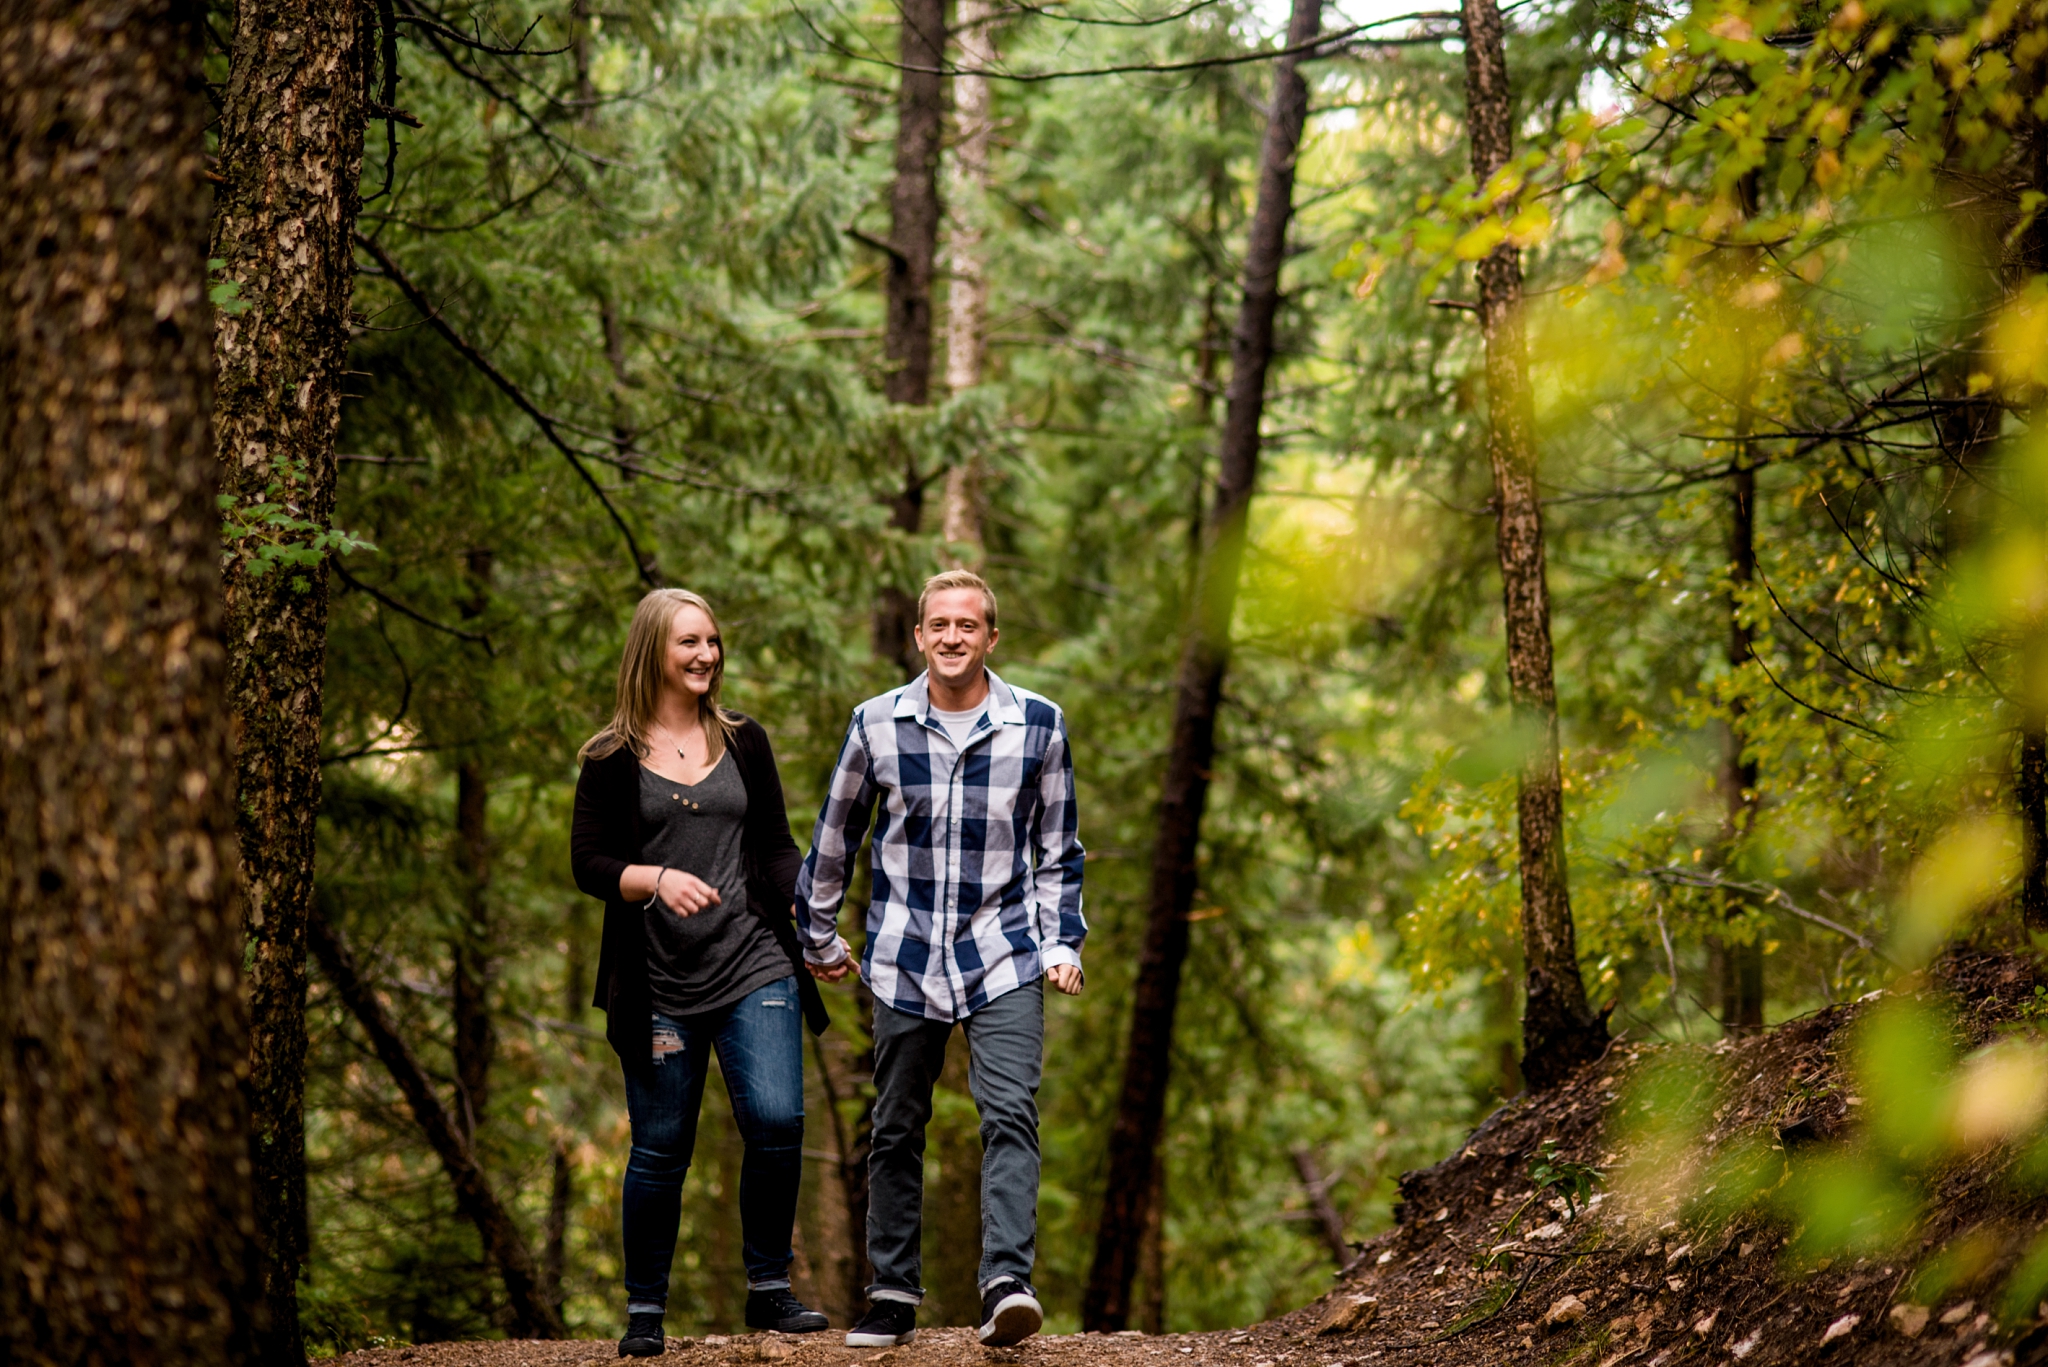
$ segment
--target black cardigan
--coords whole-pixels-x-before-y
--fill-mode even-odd
[[[607,1038],[627,1066],[649,1062],[647,1024],[652,1008],[648,987],[643,903],[625,901],[619,893],[620,877],[628,866],[643,861],[644,836],[640,816],[640,763],[624,744],[610,755],[585,761],[576,788],[571,837],[571,860],[577,887],[604,902],[606,907],[593,1004],[608,1012]],[[815,1034],[830,1023],[820,994],[806,967],[792,917],[794,885],[802,860],[790,832],[781,785],[768,736],[759,723],[736,714],[730,748],[748,797],[741,849],[751,911],[765,921],[792,963],[807,1021]]]

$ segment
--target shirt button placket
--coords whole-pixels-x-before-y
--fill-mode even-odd
[[[954,935],[949,937],[947,949],[947,968],[954,999],[954,1010],[956,1018],[960,1015],[964,997],[964,974],[960,970],[956,947],[961,911],[959,904],[961,884],[960,816],[962,755],[957,748],[949,780],[949,826],[948,837],[949,889],[948,900],[951,917],[954,923]]]

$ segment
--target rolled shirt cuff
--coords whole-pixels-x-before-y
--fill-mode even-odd
[[[850,950],[843,937],[835,937],[833,943],[826,951],[807,946],[804,952],[805,962],[822,967],[832,967],[846,960],[850,954]]]

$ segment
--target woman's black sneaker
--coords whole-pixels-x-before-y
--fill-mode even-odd
[[[981,1323],[978,1333],[978,1340],[987,1347],[1011,1347],[1039,1331],[1043,1322],[1042,1307],[1029,1288],[1016,1278],[1004,1278],[991,1285],[983,1294]]]
[[[829,1327],[826,1316],[807,1307],[785,1287],[763,1290],[749,1290],[744,1315],[746,1325],[753,1329],[763,1329],[795,1334],[819,1332]]]
[[[640,1357],[660,1355],[665,1352],[665,1339],[663,1329],[663,1315],[652,1313],[631,1313],[628,1327],[618,1346],[618,1354],[622,1357]]]
[[[851,1347],[889,1347],[911,1343],[915,1337],[917,1306],[906,1302],[889,1299],[873,1300],[867,1312],[846,1336],[845,1343]]]

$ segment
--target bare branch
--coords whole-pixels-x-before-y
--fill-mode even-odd
[[[531,420],[544,436],[565,458],[605,510],[627,544],[639,579],[650,588],[658,586],[661,580],[653,556],[642,551],[625,520],[583,461],[589,454],[578,450],[561,435],[557,421],[538,407],[527,395],[452,327],[431,304],[425,294],[378,243],[358,231],[354,241],[375,259],[383,272],[437,333],[509,398]]]
[[[495,46],[481,41],[480,27],[475,30],[475,36],[466,35],[413,4],[407,2],[404,13],[397,15],[398,22],[421,27],[472,50],[494,56],[544,57],[569,52],[571,44],[555,49],[538,50],[526,49],[523,45],[541,21],[537,16],[514,46],[508,47]]]
[[[468,632],[436,621],[349,574],[338,558],[330,560],[330,568],[345,584],[404,616],[432,629],[484,647],[488,655],[495,658],[495,651],[488,637],[484,634]]]
[[[1117,64],[1100,67],[1042,72],[1011,72],[990,68],[964,68],[946,63],[936,67],[919,67],[856,52],[824,33],[800,5],[792,5],[795,14],[819,41],[844,58],[904,72],[949,76],[970,75],[1025,84],[1104,76],[1147,73],[1168,74],[1242,65],[1294,56],[1310,61],[1360,47],[1392,47],[1441,42],[1452,34],[1430,33],[1387,39],[1361,38],[1367,31],[1406,22],[1457,19],[1456,11],[1421,11],[1373,21],[1322,35],[1304,43],[1274,49],[1178,62]]]
[[[515,1317],[514,1333],[523,1337],[558,1339],[565,1337],[559,1316],[541,1293],[538,1273],[528,1248],[417,1058],[392,1021],[372,987],[363,980],[350,948],[317,908],[308,920],[307,941],[331,986],[369,1038],[373,1050],[385,1064],[452,1183],[459,1209],[476,1225],[488,1255],[497,1265]]]
[[[1796,917],[1840,935],[1895,968],[1904,967],[1872,939],[1831,919],[1801,907],[1781,888],[1771,884],[1732,880],[1715,871],[1672,865],[1633,869],[1617,864],[1616,871],[1624,876],[1644,878],[1669,885],[1736,892],[1781,909]]]

